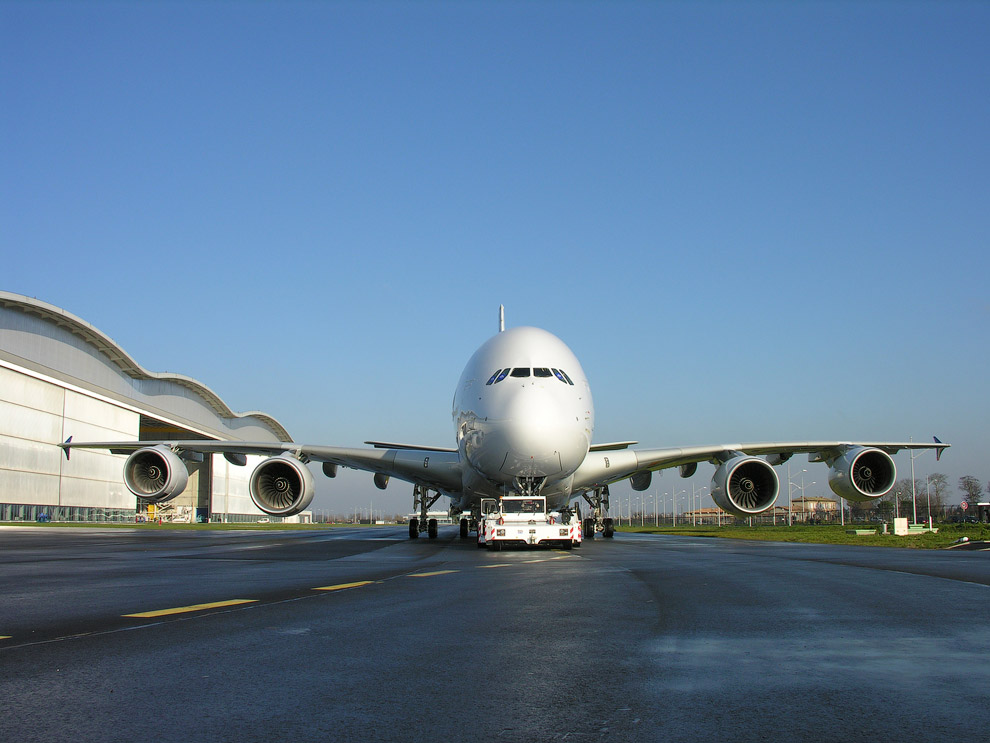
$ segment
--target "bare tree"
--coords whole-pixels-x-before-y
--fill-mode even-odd
[[[948,492],[948,480],[947,476],[941,473],[933,473],[927,477],[926,484],[926,503],[930,498],[931,510],[934,519],[945,514],[946,496]]]
[[[971,509],[975,509],[980,499],[980,495],[983,488],[979,480],[973,476],[967,475],[959,478],[959,489],[963,491],[965,500],[967,501]]]

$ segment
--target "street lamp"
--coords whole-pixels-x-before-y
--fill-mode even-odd
[[[704,486],[696,491],[695,484],[696,483],[692,482],[692,497],[691,501],[692,505],[692,521],[693,525],[697,526],[697,514],[700,509],[700,502],[702,493],[707,490],[708,486]],[[697,497],[697,506],[695,501]]]
[[[800,488],[802,495],[802,505],[803,521],[807,524],[807,514],[806,497],[805,490],[806,486],[804,482],[804,478],[802,473],[801,484]],[[817,483],[813,481],[807,484],[808,487]],[[805,470],[801,471],[804,472]]]
[[[915,491],[915,475],[914,460],[918,457],[924,454],[927,450],[924,449],[916,453],[912,451],[910,452],[911,462],[911,468],[912,476],[911,480],[912,484],[913,518],[913,523],[917,524],[916,492]],[[930,500],[929,502],[929,519],[930,517]],[[913,441],[913,437],[908,440]]]
[[[792,526],[792,488],[798,487],[791,482],[790,462],[788,462],[787,470],[788,490],[788,526]],[[804,474],[808,471],[805,469],[801,469],[802,479]],[[802,487],[802,497],[803,495],[803,485]]]
[[[686,494],[686,490],[682,490],[678,492],[672,488],[672,525],[676,528],[677,507],[676,509],[677,498],[679,495]]]

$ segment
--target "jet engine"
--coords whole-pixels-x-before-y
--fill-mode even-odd
[[[712,480],[711,493],[714,501],[722,510],[740,517],[756,515],[772,507],[778,494],[779,484],[775,470],[764,460],[754,457],[739,455],[723,463],[718,467]]]
[[[249,484],[249,491],[253,502],[264,513],[275,516],[292,516],[304,510],[312,501],[315,494],[314,478],[308,468],[300,461],[288,453],[264,460],[253,470]]]
[[[127,488],[136,496],[155,503],[166,502],[183,492],[186,487],[188,479],[188,470],[178,455],[165,445],[156,445],[137,450],[128,457],[124,465],[124,481]]]
[[[833,492],[849,501],[864,502],[876,499],[887,493],[893,487],[896,477],[896,469],[893,459],[886,453],[879,449],[862,447],[850,447],[839,457],[829,462],[830,469],[828,476],[829,485]]]

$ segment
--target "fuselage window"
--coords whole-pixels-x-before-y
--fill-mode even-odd
[[[511,372],[511,376],[515,378],[528,378],[531,374],[531,368],[514,368]]]
[[[536,377],[546,378],[552,376],[552,371],[548,368],[533,368],[533,375]]]
[[[495,380],[495,384],[496,384],[504,380],[508,375],[511,369],[506,368],[500,372]]]
[[[491,385],[495,382],[501,371],[501,368],[494,373],[488,381],[487,380],[486,386]]]

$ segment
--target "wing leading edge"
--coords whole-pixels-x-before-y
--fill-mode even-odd
[[[403,480],[447,494],[458,493],[461,487],[461,465],[457,451],[423,447],[359,449],[308,445],[289,442],[243,442],[202,440],[97,442],[73,443],[71,439],[60,445],[68,457],[73,449],[103,449],[115,454],[130,454],[144,448],[163,446],[182,456],[186,454],[222,454],[234,465],[245,465],[245,455],[276,456],[288,454],[305,463],[316,462],[366,471]],[[331,476],[332,468],[325,467],[324,472]]]
[[[938,457],[948,445],[935,438],[934,443],[904,442],[853,442],[831,441],[769,442],[658,449],[603,451],[592,450],[575,475],[574,490],[578,491],[611,484],[640,475],[680,466],[684,477],[691,476],[698,463],[707,462],[717,465],[739,454],[766,457],[768,463],[775,466],[784,463],[795,454],[808,453],[810,462],[829,462],[851,448],[878,449],[892,455],[902,450],[935,449]]]

